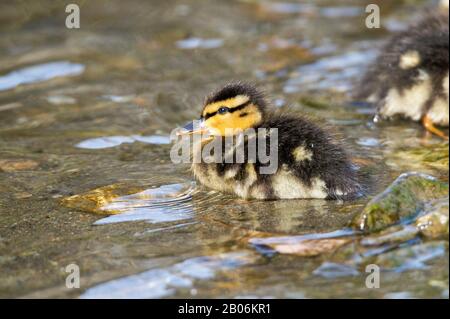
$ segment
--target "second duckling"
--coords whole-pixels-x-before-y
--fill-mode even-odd
[[[382,51],[376,62],[371,66],[363,79],[355,97],[360,100],[366,100],[376,104],[378,111],[378,118],[390,118],[398,116],[417,121],[422,121],[423,126],[429,131],[445,139],[449,138],[435,126],[449,127],[449,25],[448,0],[442,2],[442,8],[429,13],[418,23],[411,26],[407,30],[396,35],[389,41]]]

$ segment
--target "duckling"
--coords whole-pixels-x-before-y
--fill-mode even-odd
[[[250,135],[244,142],[245,157],[242,162],[227,160],[234,157],[238,149],[237,144],[230,149],[223,148],[219,150],[223,156],[219,162],[206,162],[203,158],[192,164],[192,170],[197,181],[208,188],[235,195],[244,199],[274,200],[279,199],[350,199],[362,195],[363,189],[360,184],[356,168],[352,163],[342,143],[329,133],[305,117],[286,111],[275,110],[267,103],[263,93],[250,84],[239,82],[233,82],[211,94],[206,98],[197,129],[190,122],[180,134],[197,134],[207,131],[209,137],[201,140],[199,147],[202,151],[215,141],[230,137],[235,138],[238,132],[249,130],[268,132],[270,133]],[[262,172],[262,168],[268,166],[259,158],[251,159],[247,153],[252,139],[257,139],[257,145],[267,151],[271,142],[276,148],[276,168],[269,173]],[[277,131],[277,141],[269,140],[273,133]],[[268,144],[260,146],[261,139],[265,139]]]
[[[449,123],[449,27],[448,0],[442,2],[441,9],[430,12],[419,22],[411,26],[405,31],[393,36],[384,48],[376,61],[368,70],[355,94],[355,99],[364,100],[375,104],[377,108],[377,115],[374,120],[401,117],[415,121],[421,121],[426,130],[443,138],[449,139],[437,126],[448,127]]]

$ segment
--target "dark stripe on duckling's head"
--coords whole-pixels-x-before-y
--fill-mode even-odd
[[[207,113],[202,117],[206,120],[213,116],[217,114],[223,114],[228,112],[231,113],[244,109],[247,106],[253,101],[249,100],[248,101],[241,104],[237,106],[233,107],[228,107],[224,106],[219,108],[217,111],[209,113]],[[242,117],[242,114],[239,115]]]

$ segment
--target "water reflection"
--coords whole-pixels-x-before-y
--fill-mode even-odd
[[[197,38],[193,37],[195,38],[190,38],[182,40],[180,40],[176,42],[176,46],[181,49],[211,49],[218,48],[222,46],[224,42],[222,39],[205,39]]]
[[[156,298],[161,298],[173,295],[180,289],[192,289],[197,281],[212,280],[218,271],[230,270],[254,262],[255,257],[246,252],[233,252],[233,253],[196,257],[184,261],[167,268],[154,269],[138,274],[118,279],[101,284],[88,289],[79,297],[84,299],[95,298],[127,298],[131,299]]]
[[[88,139],[81,142],[75,145],[76,147],[86,149],[102,149],[115,147],[125,143],[129,143],[140,142],[148,144],[170,144],[170,137],[168,136],[152,135],[150,136],[133,135],[129,136],[110,136]]]
[[[134,194],[118,197],[113,199],[100,208],[100,210],[114,212],[117,214],[98,220],[93,224],[100,225],[123,222],[138,221],[146,221],[152,223],[170,222],[174,221],[185,220],[193,217],[192,195],[195,184],[172,184],[170,185],[164,185],[157,188],[150,189]]]
[[[20,85],[42,82],[58,77],[79,75],[84,72],[85,66],[81,64],[64,61],[59,61],[26,67],[9,73],[0,77],[0,91],[12,89]]]

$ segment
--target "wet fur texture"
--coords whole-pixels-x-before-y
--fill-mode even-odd
[[[300,180],[309,187],[316,178],[325,182],[328,198],[335,199],[354,196],[361,192],[361,187],[358,182],[357,174],[342,143],[334,136],[310,120],[290,112],[290,113],[273,112],[268,116],[266,121],[262,123],[260,127],[265,127],[278,128],[279,142],[279,166],[286,165],[289,170]],[[311,160],[307,159],[301,161],[297,161],[293,152],[299,146],[303,147],[305,151],[312,154]]]
[[[334,136],[310,120],[290,111],[273,111],[268,108],[262,93],[249,84],[238,83],[226,85],[224,92],[218,91],[208,98],[206,103],[213,103],[224,99],[228,99],[234,95],[246,95],[251,97],[253,103],[258,106],[264,115],[262,123],[253,128],[278,128],[278,171],[274,174],[260,174],[260,167],[267,165],[259,162],[248,164],[247,151],[244,164],[232,163],[205,163],[193,164],[194,175],[199,182],[210,188],[237,195],[244,198],[274,199],[287,198],[310,198],[349,199],[362,195],[362,188],[358,180],[357,171],[351,162],[343,144]],[[270,150],[270,140],[267,136],[266,148],[266,155]],[[246,151],[248,145],[246,140],[245,147]],[[224,159],[226,150],[223,148]]]

